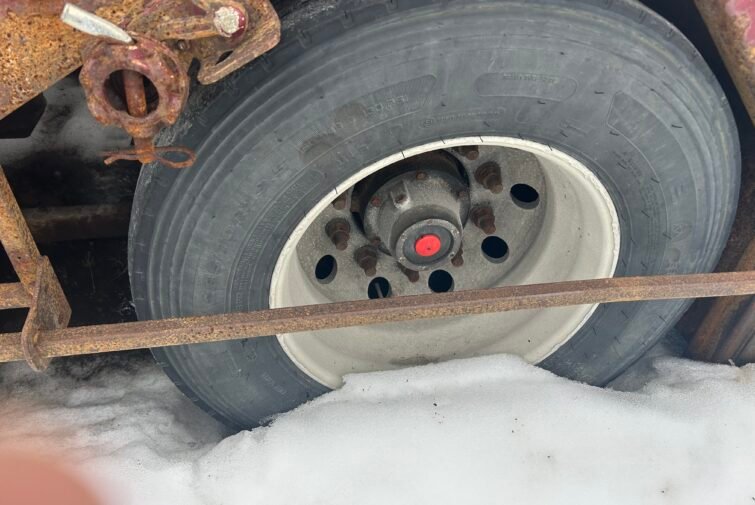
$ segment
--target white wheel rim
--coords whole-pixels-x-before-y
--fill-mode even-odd
[[[540,163],[548,191],[542,226],[525,256],[501,278],[496,278],[492,285],[513,285],[608,277],[613,276],[619,256],[620,230],[617,213],[607,190],[589,169],[571,156],[543,144],[509,137],[483,136],[438,141],[397,153],[359,171],[341,184],[309,212],[291,234],[276,263],[270,288],[270,306],[276,308],[338,301],[329,298],[319,291],[312,274],[304,271],[297,252],[297,246],[307,230],[336,197],[369,175],[396,162],[425,152],[467,145],[491,146],[517,149],[534,155]],[[278,340],[290,359],[310,377],[331,388],[339,387],[345,373],[380,370],[449,359],[500,353],[517,354],[533,364],[542,361],[573,337],[595,311],[597,305],[522,311],[438,320],[278,335]],[[465,257],[479,251],[467,251],[465,242]]]

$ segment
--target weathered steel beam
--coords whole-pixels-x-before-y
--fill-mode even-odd
[[[731,359],[736,360],[739,354],[749,342],[749,337],[755,330],[755,326],[749,326],[747,320],[753,316],[755,301],[752,296],[726,297],[715,301],[694,335],[687,350],[687,356],[696,360],[724,363]],[[738,263],[736,269],[740,271],[750,271],[755,269],[755,238],[753,238]]]
[[[25,223],[23,216],[2,169],[0,167],[0,241],[8,256],[21,283],[30,290],[35,283],[40,255],[31,233]]]
[[[0,54],[0,120],[4,117],[82,65],[81,49],[91,37],[64,24],[59,17],[64,5],[65,0],[7,0],[0,3],[0,39],[2,43]],[[135,13],[143,11],[145,0],[77,0],[77,5],[117,24],[131,18]]]
[[[755,124],[755,0],[694,0],[705,22],[749,113],[751,119]]]
[[[587,304],[740,295],[755,293],[755,271],[746,272],[645,277],[631,277],[575,281],[412,296],[263,310],[254,312],[204,316],[38,331],[35,351],[44,358],[222,341],[288,333],[424,319],[444,318],[464,315]],[[24,355],[19,334],[0,334],[0,362],[24,360]]]
[[[36,243],[49,243],[62,241],[107,238],[118,238],[127,236],[131,205],[130,202],[120,204],[107,204],[23,209],[22,213]]]
[[[29,365],[36,370],[43,370],[50,361],[36,353],[36,346],[40,331],[60,328],[67,326],[72,312],[48,258],[41,256],[1,167],[0,168],[0,240],[26,293],[26,298],[18,292],[18,285],[14,284],[7,285],[0,293],[9,297],[0,302],[0,308],[17,308],[21,306],[29,307],[26,322],[16,342]]]
[[[31,295],[21,283],[4,283],[0,285],[0,310],[22,308],[29,307],[31,302]]]

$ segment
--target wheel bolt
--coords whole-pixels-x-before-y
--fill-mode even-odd
[[[370,204],[375,207],[380,207],[380,206],[382,202],[381,198],[377,196],[375,196],[370,200]]]
[[[459,267],[463,266],[464,262],[463,255],[463,249],[461,246],[458,251],[454,257],[452,258],[451,263],[454,267]]]
[[[354,258],[358,266],[363,269],[367,276],[372,277],[376,275],[377,257],[378,250],[373,246],[367,245],[359,248],[355,253]]]
[[[402,272],[408,279],[411,283],[415,283],[419,281],[420,275],[419,277],[419,272],[410,269],[406,267],[399,263],[398,264],[399,268]]]
[[[461,155],[471,161],[477,160],[479,157],[479,151],[478,146],[461,146],[454,149]]]
[[[485,188],[495,194],[501,193],[503,189],[500,166],[494,162],[490,161],[485,163],[484,163],[475,171],[474,176],[475,180]]]
[[[489,206],[475,206],[470,212],[470,218],[474,225],[481,229],[485,234],[490,235],[496,232],[495,217],[492,208]]]
[[[341,194],[332,202],[333,207],[337,210],[344,210],[347,206],[347,200],[348,200],[347,196],[348,196],[346,192],[345,192]]]
[[[416,180],[418,180],[422,181],[427,179],[427,173],[422,171],[420,171],[416,173]]]
[[[327,235],[331,240],[337,249],[342,251],[346,249],[350,238],[350,223],[344,219],[336,218],[327,223],[325,230]]]

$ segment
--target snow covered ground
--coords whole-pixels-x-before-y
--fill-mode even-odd
[[[616,385],[633,392],[600,389],[562,379],[509,356],[488,357],[384,373],[348,376],[345,387],[278,418],[271,426],[229,436],[224,429],[185,399],[145,354],[136,354],[58,361],[49,375],[35,375],[20,364],[0,366],[0,446],[23,444],[64,454],[76,463],[108,504],[160,505],[237,504],[575,504],[755,504],[755,368],[706,365],[666,357],[644,362]]]

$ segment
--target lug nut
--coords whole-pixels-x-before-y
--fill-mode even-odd
[[[459,267],[463,266],[464,262],[463,255],[463,249],[461,246],[458,251],[454,257],[452,258],[451,263],[454,267]]]
[[[337,210],[344,210],[347,206],[348,194],[345,192],[341,194],[332,202],[333,207]]]
[[[422,181],[427,179],[427,173],[422,171],[418,171],[416,174],[416,180],[418,180]]]
[[[377,257],[378,250],[373,246],[368,245],[360,248],[355,252],[354,258],[358,266],[363,269],[367,276],[372,277],[376,275]]]
[[[410,269],[406,267],[399,263],[398,264],[399,268],[401,271],[407,278],[411,283],[415,283],[419,281],[420,275],[419,277],[419,272]]]
[[[350,235],[350,223],[344,219],[336,218],[327,223],[325,230],[327,235],[331,240],[337,249],[342,251],[347,248]]]
[[[501,193],[503,189],[500,166],[494,162],[490,161],[485,163],[484,163],[475,171],[474,176],[475,180],[485,188],[495,194]]]
[[[479,157],[479,151],[478,146],[460,146],[454,149],[462,156],[466,158],[471,161],[477,160]]]
[[[375,207],[380,207],[380,206],[382,203],[382,201],[380,197],[376,196],[370,200],[370,204]]]
[[[470,218],[474,225],[481,229],[485,234],[490,235],[496,232],[495,217],[492,208],[488,206],[476,206],[470,212]]]

